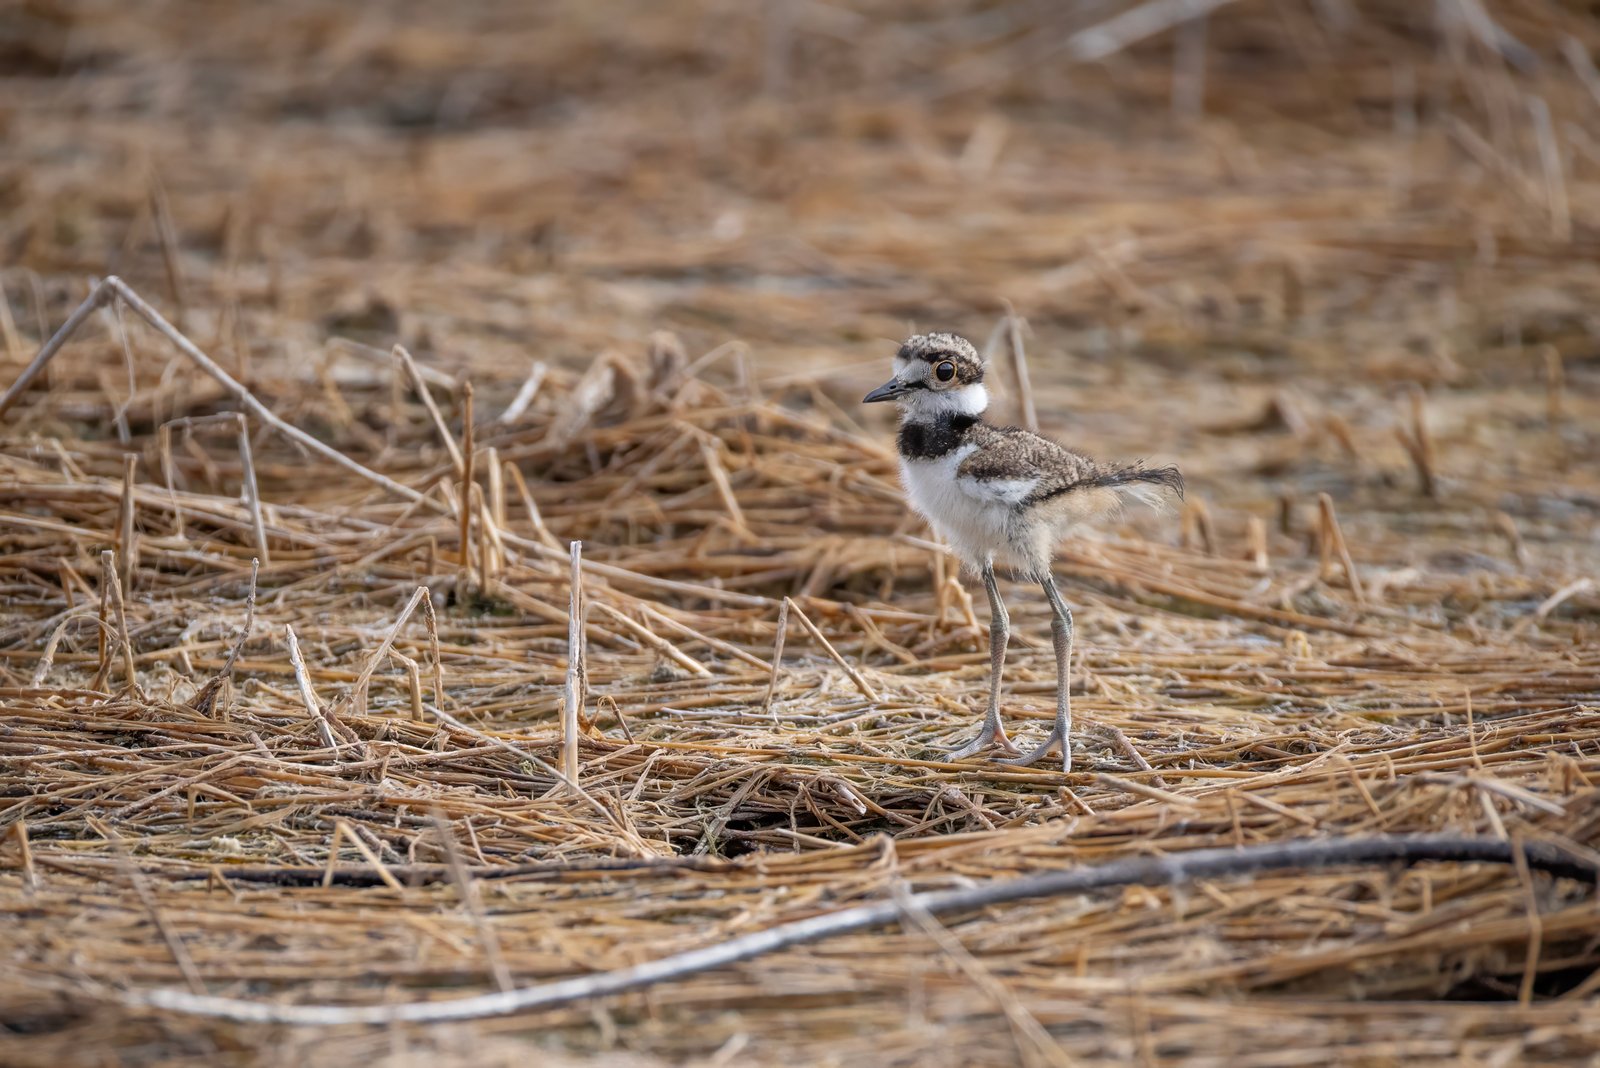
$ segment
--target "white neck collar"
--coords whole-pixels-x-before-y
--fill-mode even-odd
[[[900,405],[906,420],[916,422],[932,422],[945,415],[962,415],[976,417],[983,414],[988,404],[988,395],[984,384],[978,382],[952,390],[920,390],[906,394],[900,400]]]

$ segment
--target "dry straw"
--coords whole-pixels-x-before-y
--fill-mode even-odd
[[[183,15],[105,8],[16,48],[31,74],[0,164],[4,437],[0,455],[0,897],[11,955],[0,988],[0,1062],[78,1064],[123,1055],[481,1063],[628,1050],[669,1063],[1585,1063],[1600,1054],[1594,878],[1600,832],[1600,675],[1592,306],[1597,33],[1577,16],[1516,5],[1148,3],[996,6],[895,19],[866,4],[707,6],[616,21],[603,48],[561,19],[525,32],[456,4],[415,32],[291,1],[261,25],[223,17],[177,52],[136,18],[191,40]],[[998,410],[1111,456],[1179,461],[1197,491],[1189,517],[1144,515],[1062,546],[1059,573],[1079,625],[1077,774],[942,759],[972,728],[987,682],[983,629],[951,560],[902,504],[889,425],[856,404],[909,327],[991,331]],[[1045,608],[1018,589],[1004,714],[1024,744],[1048,726],[1054,681]],[[538,105],[567,85],[593,94],[572,111]],[[163,160],[161,175],[113,181],[142,159]],[[337,1024],[310,1039],[271,1021]],[[460,1029],[357,1023],[460,1019]],[[216,86],[201,103],[163,85]]]

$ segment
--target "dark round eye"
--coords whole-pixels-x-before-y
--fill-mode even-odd
[[[937,379],[942,382],[948,382],[952,380],[956,373],[955,365],[949,361],[945,361],[938,364],[935,369],[935,374]]]

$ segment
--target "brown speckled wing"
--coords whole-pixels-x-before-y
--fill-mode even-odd
[[[1046,438],[1017,427],[995,427],[981,424],[971,430],[969,440],[979,447],[964,460],[957,472],[958,477],[981,482],[1004,480],[1038,479],[1029,497],[1053,496],[1068,490],[1076,484],[1092,478],[1099,472],[1099,465],[1088,458]]]

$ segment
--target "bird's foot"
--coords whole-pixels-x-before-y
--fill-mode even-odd
[[[1022,751],[1009,739],[1002,726],[995,722],[985,722],[983,729],[973,740],[946,753],[945,758],[951,761],[964,759],[991,748],[1012,756],[1020,755]]]
[[[1071,747],[1061,730],[1057,728],[1052,731],[1042,744],[1028,753],[1009,759],[1003,759],[999,762],[1012,766],[1025,767],[1034,764],[1058,747],[1062,754],[1062,773],[1070,773],[1072,769],[1072,754]]]

